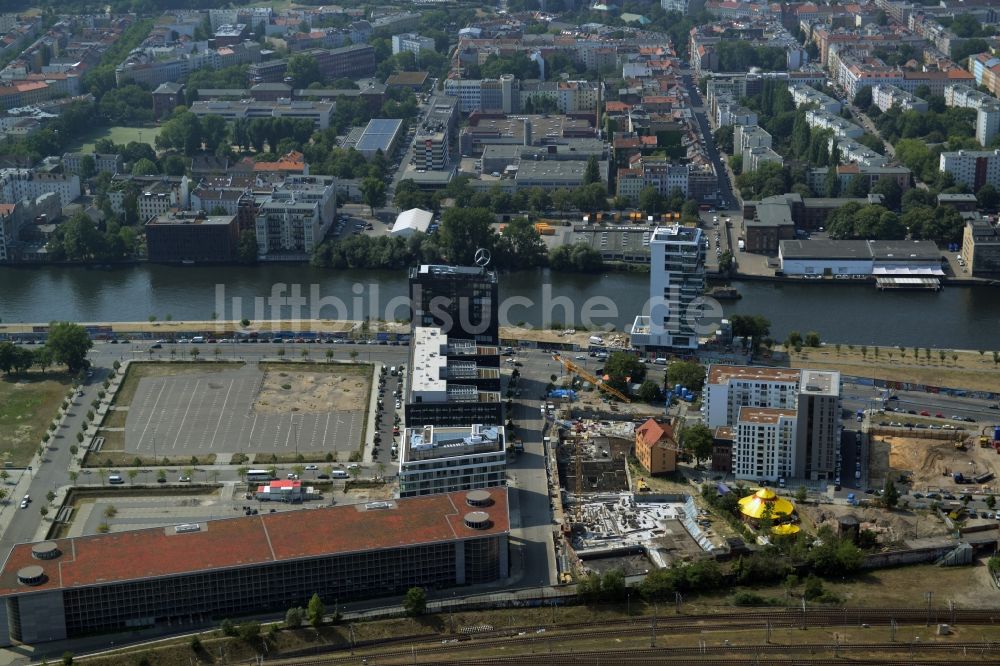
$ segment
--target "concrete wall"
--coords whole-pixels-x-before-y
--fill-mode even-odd
[[[25,594],[18,599],[19,607],[21,631],[20,641],[31,644],[45,641],[62,640],[67,637],[62,591],[52,591],[33,594]]]

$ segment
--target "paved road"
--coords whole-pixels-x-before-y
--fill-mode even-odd
[[[734,209],[735,198],[728,170],[722,161],[721,156],[715,143],[705,109],[692,70],[681,70],[682,78],[688,90],[692,106],[692,110],[700,129],[708,155],[715,167],[718,177],[720,194],[725,203],[721,207]]]

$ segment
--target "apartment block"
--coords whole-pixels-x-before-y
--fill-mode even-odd
[[[869,147],[849,139],[839,139],[835,137],[831,137],[828,143],[828,149],[832,153],[835,148],[839,151],[841,163],[848,164],[853,163],[868,167],[885,167],[888,163],[886,157],[876,152]]]
[[[983,185],[990,184],[996,187],[1000,187],[1000,150],[993,150],[975,151],[961,150],[941,153],[939,160],[939,170],[951,174],[957,184],[967,185],[973,192],[977,192]]]
[[[752,173],[758,170],[765,164],[776,164],[779,166],[783,166],[783,159],[781,155],[777,153],[769,147],[755,147],[744,150],[742,166],[744,172]]]
[[[836,472],[836,460],[840,447],[840,416],[841,410],[840,373],[802,369],[797,398],[796,443],[796,454],[793,468],[794,477],[813,480],[834,480]]]
[[[676,471],[679,445],[676,440],[674,427],[672,423],[657,420],[652,418],[637,427],[635,431],[635,455],[641,466],[651,475],[667,474]]]
[[[680,349],[689,350],[698,348],[698,335],[694,327],[693,301],[701,296],[705,283],[704,252],[702,230],[677,225],[670,227],[657,227],[650,238],[650,315],[636,317],[631,330],[633,344],[637,347],[655,350],[660,349]]]
[[[810,105],[831,114],[839,114],[842,109],[842,105],[840,101],[808,85],[797,83],[790,83],[788,87],[796,107],[797,108],[804,105]]]
[[[391,36],[392,54],[395,55],[404,52],[412,53],[418,56],[421,50],[435,51],[435,39],[428,37],[423,37],[415,33],[404,33]]]
[[[883,112],[895,107],[902,111],[914,111],[925,113],[928,109],[928,102],[894,85],[888,84],[876,84],[872,90],[873,103]]]
[[[752,407],[740,407],[733,428],[733,451],[732,462],[733,472],[737,479],[774,482],[792,477],[795,469],[797,453],[796,446],[797,413],[795,409]]]
[[[865,134],[865,130],[861,127],[839,116],[820,110],[807,110],[805,116],[807,124],[813,128],[824,129],[832,131],[837,137],[849,139],[855,139],[859,138]]]
[[[429,425],[404,428],[399,451],[399,496],[404,497],[480,489],[505,485],[506,479],[506,448],[504,428],[498,425],[475,424],[464,427],[441,427]]]
[[[0,169],[0,203],[16,204],[23,199],[36,199],[46,193],[53,192],[59,196],[60,206],[65,207],[81,196],[80,180],[78,176],[36,171],[32,169]]]
[[[289,176],[260,203],[255,223],[259,254],[263,256],[300,256],[310,254],[326,235],[332,222],[336,216],[336,178],[332,176]]]
[[[125,174],[120,174],[113,179],[108,195],[113,211],[120,214],[124,212],[124,200],[130,191],[136,191],[139,220],[143,223],[156,216],[164,214],[173,209],[187,210],[190,204],[190,180],[185,176],[178,177],[162,176],[133,176]]]
[[[970,273],[975,276],[995,276],[1000,274],[1000,229],[987,220],[983,219],[977,215],[974,219],[967,221],[963,230],[962,255],[968,264]]]
[[[801,379],[801,370],[750,366],[731,366],[711,365],[708,370],[707,380],[703,394],[702,412],[707,426],[713,429],[717,427],[736,423],[741,408],[748,407],[793,410],[797,408],[798,390]]]
[[[116,154],[78,153],[65,153],[62,157],[62,164],[64,172],[69,175],[80,175],[80,163],[85,157],[89,157],[94,161],[95,173],[107,173],[114,175],[118,173],[124,168],[123,156]]]
[[[506,114],[515,113],[521,110],[520,89],[520,81],[510,74],[506,74],[497,79],[459,79],[449,78],[444,81],[444,94],[459,98],[459,110],[464,113],[470,113],[474,111],[487,112],[497,112]]]

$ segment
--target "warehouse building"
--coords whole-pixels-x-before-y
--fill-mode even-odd
[[[277,613],[295,605],[304,605],[315,592],[325,600],[347,601],[402,593],[411,587],[439,588],[492,582],[508,577],[508,540],[510,528],[506,487],[313,509],[305,513],[294,511],[16,545],[0,570],[0,626],[10,627],[0,643],[8,646],[14,641],[31,644],[90,634],[178,624],[256,613]]]
[[[145,226],[149,261],[163,263],[224,263],[236,260],[240,232],[236,215],[206,215],[200,211],[196,212],[185,211],[177,212],[171,211],[152,218]]]

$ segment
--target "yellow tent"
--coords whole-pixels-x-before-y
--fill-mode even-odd
[[[792,524],[783,524],[775,526],[771,529],[771,533],[776,536],[790,536],[798,533],[800,530],[799,526]]]
[[[790,516],[794,510],[794,505],[788,500],[778,497],[774,492],[767,488],[762,488],[755,493],[739,500],[740,511],[744,518],[758,520],[762,518],[765,512],[765,507],[771,506],[771,517],[776,520],[783,516]]]

